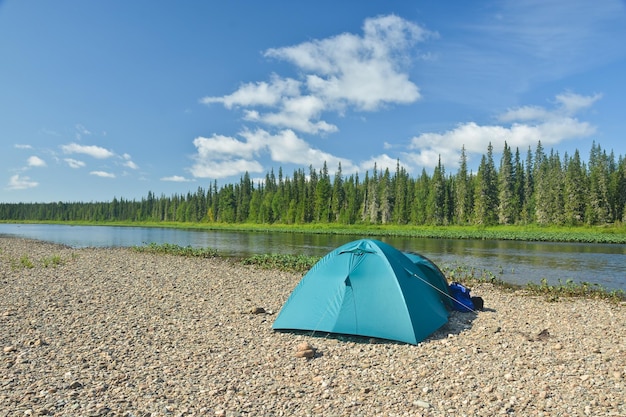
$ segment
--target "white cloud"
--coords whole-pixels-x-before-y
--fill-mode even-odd
[[[363,36],[345,33],[334,37],[306,42],[295,46],[269,49],[265,52],[266,56],[286,60],[294,64],[300,69],[307,72],[306,83],[308,90],[326,102],[329,107],[348,105],[360,110],[371,111],[376,110],[384,103],[412,103],[421,97],[417,86],[408,79],[408,75],[403,67],[408,60],[410,48],[433,34],[406,20],[394,15],[365,19],[363,27]]]
[[[13,146],[17,149],[32,149],[34,148],[30,145],[26,144],[16,144]]]
[[[442,147],[432,147],[434,148],[424,149],[417,153],[405,153],[402,160],[407,164],[407,171],[416,173],[416,169],[427,168],[433,168],[437,166],[440,159],[445,168],[445,166],[458,166],[460,152],[456,149],[452,151]],[[486,148],[480,151],[484,153]]]
[[[231,176],[243,174],[245,172],[262,172],[263,170],[262,166],[259,162],[252,160],[247,160],[239,158],[232,158],[232,159],[217,161],[197,161],[191,169],[191,172],[194,177],[203,178],[214,178],[212,179],[225,178]]]
[[[194,157],[195,163],[190,169],[191,174],[195,177],[202,178],[223,178],[247,172],[262,172],[263,168],[261,164],[253,158],[265,145],[258,140],[240,141],[235,138],[219,135],[215,135],[210,138],[197,137],[193,142],[197,149],[197,153]]]
[[[316,96],[305,96],[295,97],[283,100],[281,107],[278,112],[261,114],[258,111],[250,110],[245,111],[245,120],[264,123],[271,126],[293,129],[307,133],[329,133],[338,131],[337,126],[323,121],[311,121],[317,120],[324,108],[324,102]]]
[[[556,96],[556,102],[560,104],[562,109],[564,110],[565,114],[572,115],[577,113],[582,110],[592,106],[595,102],[602,98],[602,94],[596,94],[592,96],[584,96],[580,95],[570,92],[566,92]]]
[[[31,180],[29,177],[25,176],[21,177],[21,176],[16,174],[16,175],[11,176],[8,184],[6,188],[9,190],[19,190],[32,188],[37,187],[40,183]]]
[[[330,168],[341,163],[343,172],[356,172],[359,168],[351,161],[317,149],[298,136],[296,132],[311,134],[325,134],[339,131],[338,126],[323,119],[331,111],[342,117],[347,110],[376,111],[389,104],[405,104],[414,102],[421,97],[418,87],[409,78],[408,69],[411,59],[417,55],[413,48],[418,43],[437,35],[395,15],[365,19],[361,35],[346,33],[323,39],[304,42],[296,45],[265,50],[264,57],[287,61],[295,66],[300,75],[299,80],[272,74],[267,82],[246,83],[231,94],[219,97],[204,97],[200,101],[205,104],[220,103],[228,109],[241,108],[244,120],[278,129],[272,132],[260,128],[242,131],[237,138],[215,134],[210,138],[198,137],[193,142],[197,151],[190,172],[195,177],[222,178],[246,172],[257,173],[264,171],[259,159],[268,154],[273,162],[320,166],[325,162]],[[380,163],[396,165],[396,160],[382,158]]]
[[[602,98],[602,94],[595,94],[591,96],[584,96],[570,92],[566,92],[556,96],[555,100],[556,108],[551,110],[537,106],[524,106],[514,109],[510,109],[498,117],[498,120],[502,122],[528,122],[532,121],[539,122],[544,122],[550,120],[556,120],[570,117],[581,111],[590,107],[596,102]]]
[[[193,141],[197,151],[190,171],[194,177],[222,178],[246,172],[255,173],[262,172],[261,158],[268,155],[273,162],[322,167],[325,161],[329,167],[341,165],[343,173],[355,172],[360,168],[350,160],[336,156],[312,146],[295,132],[318,135],[339,131],[338,126],[324,119],[326,114],[333,113],[341,117],[348,111],[376,111],[390,104],[407,104],[421,99],[419,89],[409,78],[408,69],[412,59],[418,56],[413,46],[438,35],[395,15],[365,19],[361,34],[345,33],[328,38],[309,41],[286,47],[272,48],[264,51],[264,56],[292,63],[301,77],[297,79],[272,74],[267,82],[246,83],[231,94],[219,97],[204,97],[200,101],[205,104],[219,103],[228,109],[241,108],[245,121],[277,129],[273,132],[259,128],[243,131],[236,137],[214,134],[211,138],[198,137]],[[398,162],[394,159],[379,157],[382,164],[393,166]]]
[[[28,166],[31,167],[44,167],[48,164],[42,159],[36,156],[30,156],[27,161]]]
[[[125,161],[122,165],[131,169],[135,170],[139,169],[138,165],[131,160],[132,159],[130,155],[128,153],[124,153],[122,156],[122,159],[126,160]]]
[[[86,129],[83,125],[79,124],[78,124],[75,126],[76,132],[75,136],[77,140],[81,140],[82,138],[82,136],[87,136],[92,134],[92,132]]]
[[[375,167],[378,172],[383,171],[388,168],[391,173],[394,173],[398,164],[398,160],[393,158],[386,154],[380,154],[358,164],[361,171],[368,171],[372,172]]]
[[[258,129],[254,131],[247,130],[240,133],[241,140],[236,138],[218,135],[208,138],[199,137],[193,140],[198,152],[194,157],[195,163],[190,170],[194,177],[209,178],[222,178],[247,172],[252,173],[258,173],[263,172],[263,167],[258,160],[264,155],[268,155],[273,162],[309,165],[320,168],[326,161],[329,167],[336,166],[341,162],[344,173],[355,169],[351,161],[333,155],[312,147],[305,141],[297,136],[293,130],[283,130],[275,134],[262,129]]]
[[[103,171],[92,171],[88,174],[104,178],[115,178],[115,174]]]
[[[222,97],[206,97],[201,99],[200,102],[205,104],[218,103],[222,103],[226,108],[230,109],[236,106],[273,106],[280,102],[284,97],[292,97],[300,95],[300,82],[296,80],[288,78],[281,78],[276,75],[272,75],[270,83],[266,82],[248,83],[243,85],[235,92],[229,95]]]
[[[61,147],[64,153],[71,154],[83,154],[99,159],[104,159],[112,157],[115,155],[113,152],[105,148],[93,145],[80,145],[75,143],[71,143],[66,145],[62,145]]]
[[[498,120],[505,123],[509,122],[518,121],[518,122],[529,121],[544,120],[550,117],[551,113],[544,108],[536,106],[523,106],[515,109],[510,109],[501,115],[498,116]]]
[[[227,108],[244,107],[244,119],[283,129],[291,129],[307,133],[322,133],[337,132],[337,126],[321,119],[323,113],[331,111],[342,113],[350,107],[359,111],[374,111],[387,104],[408,104],[420,99],[419,89],[409,78],[406,68],[412,54],[411,49],[415,44],[435,35],[408,21],[394,15],[365,19],[362,36],[348,33],[320,40],[315,40],[288,47],[267,49],[264,53],[265,57],[283,60],[293,63],[303,75],[301,81],[272,75],[270,81],[244,84],[234,93],[221,97],[206,97],[200,100],[204,104],[221,103]]]
[[[243,159],[250,159],[265,145],[261,141],[252,139],[246,142],[239,141],[235,138],[221,135],[214,135],[210,138],[199,137],[192,141],[198,152],[198,158],[205,160],[223,159],[233,156],[239,156]]]
[[[409,147],[410,150],[418,150],[408,156],[411,161],[431,167],[436,166],[439,154],[444,164],[458,163],[460,149],[464,146],[467,153],[484,153],[490,141],[497,153],[501,150],[505,141],[510,147],[524,149],[535,146],[539,140],[545,145],[554,145],[570,139],[589,137],[595,133],[596,128],[587,122],[583,122],[574,117],[574,113],[592,105],[600,96],[584,96],[568,93],[557,96],[558,107],[554,109],[548,109],[536,106],[527,106],[509,110],[497,119],[509,125],[479,125],[473,121],[460,124],[454,129],[441,133],[424,133],[413,138]]]
[[[123,162],[123,166],[127,167],[131,169],[135,170],[139,169],[138,165],[132,161],[130,160]]]
[[[69,166],[70,167],[75,169],[84,167],[86,164],[82,161],[77,160],[70,158],[65,158],[64,160]]]
[[[180,182],[190,182],[194,181],[192,179],[188,179],[182,176],[174,175],[175,176],[163,177],[160,179],[161,181]]]
[[[260,129],[255,131],[246,131],[240,134],[249,142],[262,144],[264,149],[268,151],[272,161],[282,163],[290,163],[306,165],[312,165],[315,167],[321,167],[325,161],[329,167],[337,166],[340,161],[342,165],[342,169],[346,171],[351,171],[353,167],[352,162],[346,159],[340,158],[328,153],[312,147],[304,140],[300,138],[291,130],[285,130],[281,131],[276,134],[271,134],[264,130]]]

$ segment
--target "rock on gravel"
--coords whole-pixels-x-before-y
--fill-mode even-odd
[[[479,285],[472,292],[484,298],[486,310],[477,314],[451,313],[451,322],[417,346],[373,339],[302,332],[274,332],[270,326],[302,274],[262,270],[221,259],[199,259],[141,253],[126,249],[76,249],[30,240],[0,236],[0,416],[429,416],[626,416],[626,307],[595,300],[569,300],[556,302]]]

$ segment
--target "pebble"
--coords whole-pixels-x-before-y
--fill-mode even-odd
[[[274,332],[271,327],[274,318],[303,274],[257,269],[225,258],[201,259],[142,253],[122,248],[73,248],[31,240],[0,236],[0,415],[107,416],[249,416],[326,415],[333,416],[426,415],[430,416],[465,415],[626,415],[624,375],[626,371],[626,304],[576,299],[557,302],[501,290],[488,284],[472,285],[472,292],[484,298],[486,310],[476,314],[451,312],[449,323],[416,346],[376,339],[308,332]],[[56,267],[44,267],[41,260],[58,255],[65,261]],[[35,268],[15,268],[16,261],[26,255]]]
[[[431,407],[431,406],[428,402],[420,400],[415,400],[414,403],[414,405],[418,407],[427,409]]]

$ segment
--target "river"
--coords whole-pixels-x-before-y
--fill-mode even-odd
[[[472,240],[415,238],[403,237],[381,237],[380,239],[403,251],[414,251],[428,257],[441,267],[462,267],[490,271],[500,279],[514,284],[539,283],[545,278],[550,284],[569,281],[597,284],[607,289],[617,289],[626,291],[626,244],[597,244]],[[270,253],[322,256],[340,245],[360,238],[356,236],[292,233],[242,232],[163,228],[101,226],[82,226],[35,224],[0,224],[0,235],[11,235],[58,243],[76,247],[128,247],[154,243],[161,244],[166,243],[199,248],[214,248],[222,255],[238,257]]]

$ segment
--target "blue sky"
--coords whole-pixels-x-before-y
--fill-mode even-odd
[[[451,1],[227,1],[160,1],[0,0],[0,202],[109,201],[114,197],[140,200],[150,191],[158,195],[182,194],[212,185],[237,182],[246,171],[256,180],[281,167],[287,177],[297,168],[321,168],[325,160],[332,175],[341,162],[343,175],[388,167],[393,171],[398,160],[414,177],[436,165],[440,156],[447,172],[456,174],[461,146],[465,147],[474,171],[491,141],[497,159],[505,141],[524,155],[541,140],[545,148],[571,154],[577,149],[586,161],[593,141],[617,155],[626,155],[624,128],[626,113],[626,2],[615,0]]]

